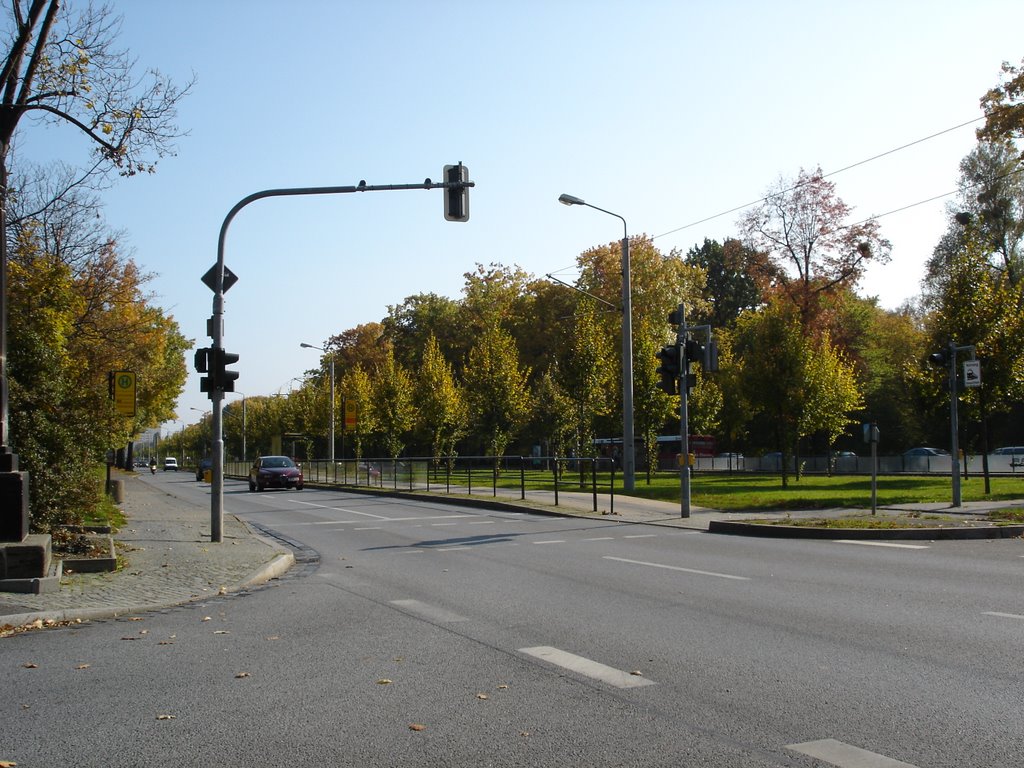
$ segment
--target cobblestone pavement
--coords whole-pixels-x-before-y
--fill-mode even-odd
[[[114,536],[122,566],[115,572],[70,574],[65,572],[59,590],[36,595],[0,592],[0,624],[20,625],[38,619],[63,620],[97,618],[169,607],[223,592],[236,591],[267,580],[287,570],[295,560],[290,550],[259,534],[233,515],[224,514],[223,543],[211,544],[209,508],[194,506],[134,477],[126,476],[124,509],[128,523]]]

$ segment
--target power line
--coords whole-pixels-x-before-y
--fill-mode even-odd
[[[881,153],[814,178],[828,178],[844,172],[949,133],[963,128],[986,118],[981,116]],[[727,210],[684,225],[652,237],[652,240],[667,236],[675,233],[742,210],[775,196],[780,196],[796,189],[801,185],[796,185],[781,192],[754,200]],[[950,192],[930,199],[911,204],[882,215],[888,215],[936,200],[955,193]]]

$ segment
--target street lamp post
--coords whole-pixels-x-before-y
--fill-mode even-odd
[[[590,204],[579,198],[568,194],[561,194],[558,201],[568,206],[579,205],[589,207],[620,219],[624,227],[621,262],[622,276],[622,378],[623,400],[623,488],[627,491],[634,491],[635,483],[634,410],[633,403],[633,367],[631,293],[631,275],[628,232],[625,219],[620,215]]]
[[[336,419],[335,410],[335,362],[333,352],[329,360],[330,372],[330,408],[329,441],[329,459],[332,464],[335,460],[335,423]],[[302,342],[299,347],[314,349],[323,352],[325,355],[329,352],[324,348]]]

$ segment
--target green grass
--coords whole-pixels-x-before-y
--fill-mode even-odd
[[[783,489],[779,475],[696,474],[691,483],[691,501],[694,505],[723,510],[759,510],[822,509],[842,507],[871,509],[871,485],[869,477],[804,475],[799,481],[790,476],[788,487]],[[879,476],[877,483],[877,502],[879,506],[910,503],[951,502],[951,479],[947,476]],[[1024,498],[1024,478],[991,478],[991,494],[984,495],[984,478],[972,477],[961,481],[962,501],[991,501]],[[680,484],[678,475],[665,473],[652,480],[649,486],[644,479],[638,478],[634,496],[670,501],[679,501]]]

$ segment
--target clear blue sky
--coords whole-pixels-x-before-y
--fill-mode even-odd
[[[199,278],[215,262],[218,229],[232,205],[251,193],[268,188],[409,183],[440,179],[442,165],[463,161],[472,171],[471,220],[464,224],[444,222],[441,191],[407,191],[263,200],[240,212],[227,234],[226,263],[240,280],[226,295],[224,346],[240,355],[238,389],[250,396],[286,391],[319,361],[319,353],[298,347],[386,315],[387,307],[423,291],[458,297],[465,273],[479,263],[517,264],[536,276],[557,272],[568,280],[578,252],[622,237],[621,222],[594,210],[558,205],[558,195],[567,192],[626,217],[631,234],[649,233],[664,252],[735,235],[738,212],[690,225],[755,200],[779,179],[820,165],[827,174],[977,118],[979,97],[998,82],[1000,63],[1024,58],[1024,4],[1018,0],[810,2],[611,0],[426,1],[117,0],[111,4],[124,18],[120,41],[146,67],[157,68],[183,84],[195,72],[197,84],[180,109],[180,125],[190,132],[152,176],[123,180],[105,195],[107,219],[144,269],[154,273],[155,300],[176,318],[185,334],[204,347],[213,296]],[[832,177],[857,220],[901,209],[955,189],[960,161],[974,146],[974,123]],[[917,294],[924,264],[945,227],[945,198],[880,218],[883,234],[893,242],[892,263],[869,273],[860,290],[891,309]],[[209,405],[193,372],[178,405],[179,424],[197,422]],[[34,153],[77,147],[68,128],[25,140]]]

